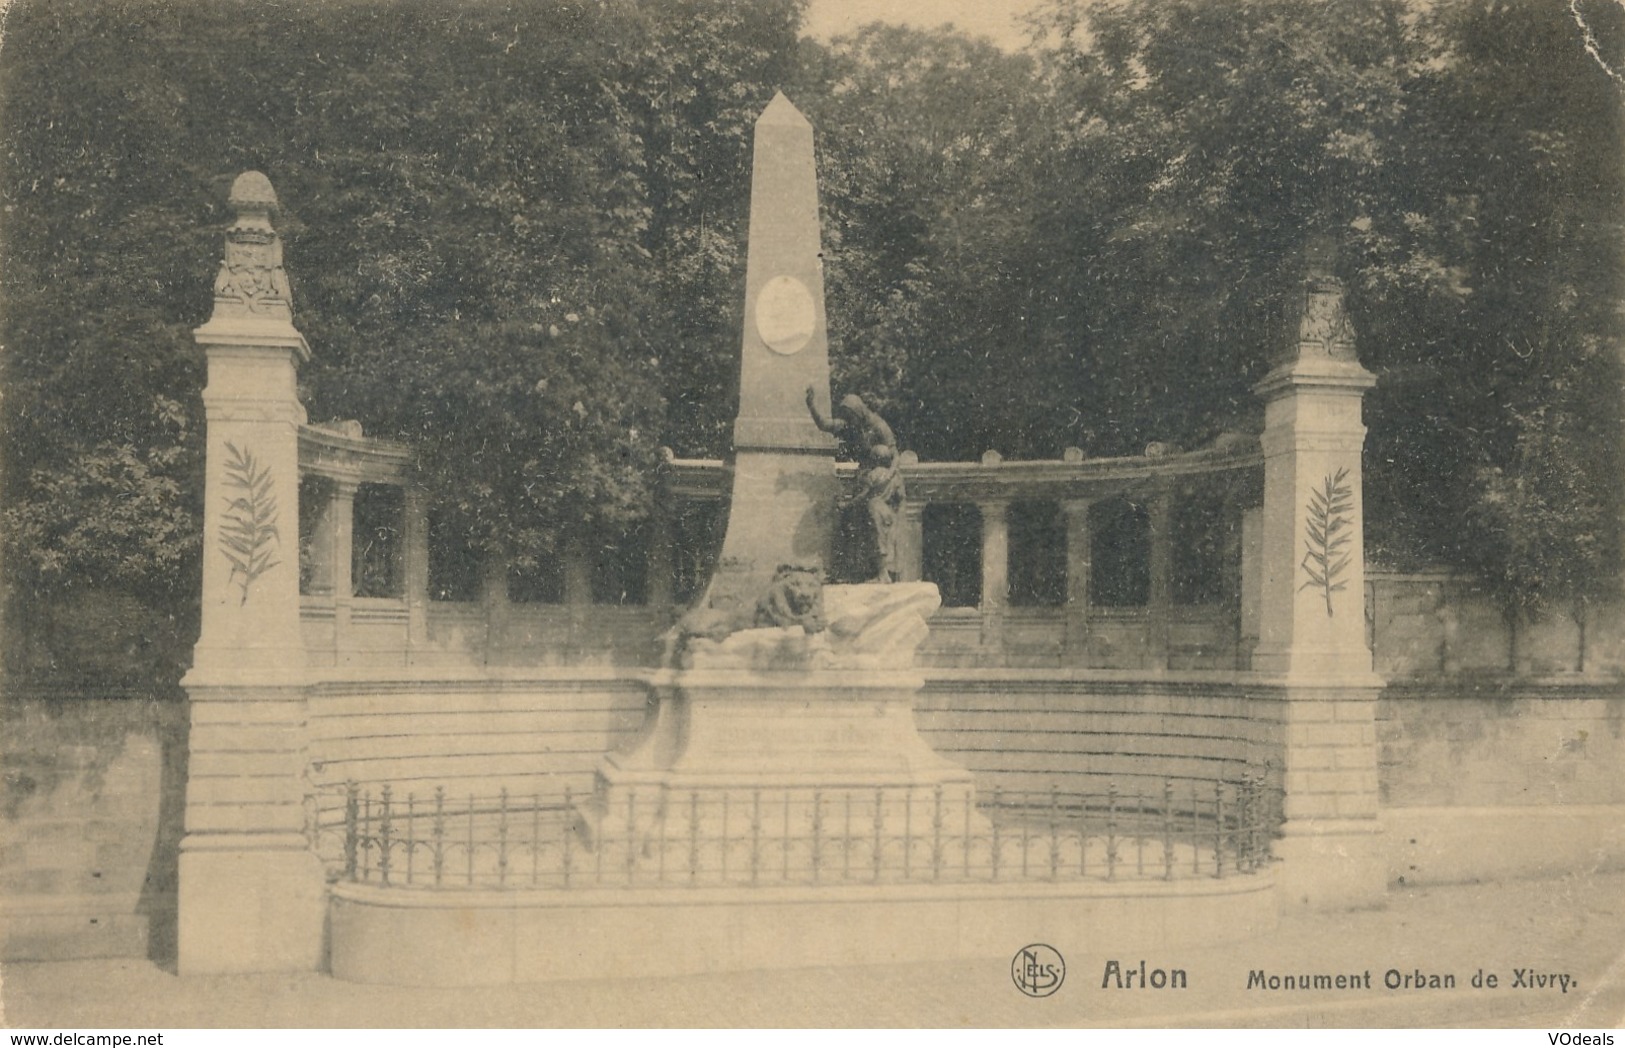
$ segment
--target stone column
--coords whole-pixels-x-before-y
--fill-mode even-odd
[[[298,575],[298,431],[306,419],[296,391],[296,367],[309,358],[309,347],[292,322],[291,299],[273,219],[277,200],[266,176],[251,171],[235,180],[229,200],[237,216],[226,234],[210,320],[193,333],[208,359],[208,383],[203,395],[207,424],[201,622],[191,670],[183,681],[190,698],[190,755],[178,893],[178,963],[181,973],[314,970],[322,961],[325,886],[322,868],[307,839],[305,655],[301,638]]]
[[[1091,559],[1089,524],[1090,499],[1071,499],[1061,503],[1066,523],[1066,559],[1065,648],[1070,666],[1086,666],[1089,628],[1089,594]]]
[[[426,493],[417,485],[409,484],[404,487],[403,555],[404,561],[404,586],[408,617],[407,651],[424,648],[428,643],[427,614],[429,580],[428,549],[428,511]]]
[[[336,658],[337,641],[336,624],[332,617],[336,604],[334,568],[339,539],[338,532],[336,486],[331,478],[323,476],[305,476],[300,493],[302,517],[308,513],[311,517],[309,535],[301,531],[300,538],[309,565],[302,564],[302,574],[308,573],[301,587],[306,596],[326,601],[329,615],[325,629],[317,635],[305,635],[307,665],[333,665]]]
[[[981,521],[981,600],[980,604],[983,648],[987,653],[1002,656],[1003,621],[1008,599],[1008,503],[1002,500],[978,502]]]
[[[1262,507],[1252,505],[1241,512],[1240,587],[1239,630],[1240,635],[1238,661],[1241,668],[1251,668],[1253,655],[1258,643],[1261,617],[1259,604],[1262,593],[1262,576],[1260,564],[1262,557]]]
[[[1168,667],[1172,605],[1172,494],[1164,490],[1153,495],[1147,504],[1149,529],[1149,589],[1146,626],[1147,632],[1147,659],[1150,667],[1164,669]]]
[[[316,497],[320,500],[309,541],[310,574],[307,589],[308,595],[331,597],[334,592],[334,550],[337,542],[334,485],[328,478],[316,477],[313,485]]]
[[[334,623],[335,649],[340,663],[344,662],[344,653],[352,650],[353,640],[352,630],[354,597],[354,504],[359,485],[358,479],[351,477],[335,479],[332,505],[334,542],[333,547],[332,577],[334,581]]]
[[[592,584],[592,565],[586,543],[578,537],[572,537],[567,541],[564,552],[563,579],[563,594],[565,603],[571,607],[588,606],[593,603]]]
[[[1243,536],[1245,511],[1243,501],[1233,488],[1227,490],[1221,500],[1221,524],[1224,536],[1222,548],[1222,605],[1230,622],[1229,637],[1235,644],[1233,668],[1244,669],[1247,664],[1243,656],[1243,624],[1242,605],[1244,590],[1243,569],[1244,547]]]
[[[906,582],[920,581],[923,576],[923,515],[926,504],[921,502],[908,501],[903,504],[899,523],[901,562],[899,566],[899,580]]]
[[[488,554],[481,559],[481,604],[485,626],[485,662],[493,665],[502,661],[501,652],[506,641],[510,611],[508,588],[509,563],[506,557]]]
[[[563,594],[568,621],[567,656],[574,661],[596,638],[588,636],[594,601],[592,590],[592,565],[586,541],[579,537],[572,537],[567,542],[564,553],[563,578]]]
[[[658,507],[649,523],[649,540],[647,554],[647,604],[653,610],[659,611],[670,607],[673,602],[674,576],[674,542],[673,527],[668,507]]]
[[[1386,882],[1377,811],[1375,709],[1380,680],[1373,674],[1365,639],[1361,461],[1364,433],[1361,412],[1362,395],[1376,380],[1357,360],[1352,331],[1326,249],[1312,244],[1290,352],[1255,388],[1265,403],[1265,472],[1260,551],[1259,641],[1251,666],[1277,682],[1260,701],[1282,777],[1285,821],[1279,881],[1287,903],[1342,907],[1380,897]]]

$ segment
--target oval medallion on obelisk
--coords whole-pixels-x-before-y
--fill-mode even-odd
[[[815,303],[806,286],[797,278],[781,275],[770,280],[762,289],[756,301],[756,324],[759,335],[768,348],[781,355],[792,355],[805,347],[812,338],[816,321]]]

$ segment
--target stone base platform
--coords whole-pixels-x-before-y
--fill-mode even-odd
[[[1275,883],[1271,871],[1246,876],[1179,881],[892,885],[831,887],[588,889],[565,891],[418,891],[353,884],[334,885],[330,905],[330,970],[336,978],[362,983],[423,986],[472,986],[579,979],[640,978],[803,967],[895,964],[982,957],[1007,960],[1031,942],[1051,943],[1070,960],[1106,946],[1125,954],[1254,938],[1276,929]]]
[[[674,645],[670,667],[650,679],[652,703],[638,737],[624,750],[606,755],[597,771],[594,794],[580,809],[579,828],[588,851],[627,856],[628,866],[660,870],[683,865],[740,870],[732,854],[744,851],[753,870],[762,863],[764,843],[784,863],[804,864],[816,882],[829,842],[869,841],[874,864],[910,866],[915,843],[931,840],[939,855],[945,839],[957,835],[964,849],[992,832],[986,816],[976,809],[972,773],[935,752],[918,733],[913,709],[924,678],[910,669],[916,649],[928,632],[925,619],[940,603],[937,588],[928,582],[823,587],[824,626],[809,633],[804,624],[740,628],[718,639],[690,634]]]
[[[990,832],[986,817],[976,810],[971,772],[935,753],[917,733],[912,708],[921,680],[911,673],[821,670],[781,672],[729,669],[712,671],[678,671],[670,682],[656,685],[659,698],[637,742],[625,752],[608,755],[599,768],[593,798],[583,807],[581,825],[588,847],[624,851],[630,840],[648,856],[704,842],[852,837],[873,832],[888,839],[924,837],[932,826],[940,832],[985,837]]]

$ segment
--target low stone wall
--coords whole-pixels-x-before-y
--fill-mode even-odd
[[[931,633],[919,654],[919,664],[932,670],[985,667],[1020,669],[1080,669],[1136,671],[1161,669],[1165,659],[1170,671],[1234,670],[1238,664],[1236,624],[1224,609],[1212,607],[1173,607],[1162,624],[1147,608],[1092,609],[1080,647],[1068,648],[1066,612],[1061,608],[1016,607],[1003,609],[991,630],[976,608],[943,608],[930,618]]]
[[[657,664],[662,648],[661,634],[676,613],[670,606],[502,603],[489,607],[473,602],[426,602],[423,635],[414,643],[407,601],[356,598],[346,603],[347,614],[338,616],[333,598],[303,597],[301,611],[301,631],[308,665],[321,674],[371,668],[378,672],[409,667],[420,677],[477,672],[488,666],[567,668],[594,667],[651,667]]]
[[[1385,808],[1625,804],[1625,681],[1609,683],[1486,682],[1476,685],[1464,682],[1392,684],[1383,691],[1378,707],[1377,726],[1380,747],[1381,797]]]
[[[1126,674],[999,670],[933,671],[916,707],[922,736],[940,752],[976,772],[980,789],[1082,788],[1086,779],[1097,790],[1115,781],[1128,804],[1136,790],[1154,797],[1165,779],[1236,779],[1258,769],[1269,726],[1252,718],[1254,697],[1248,688],[1218,675],[1186,674],[1177,679],[1136,679]]]
[[[593,772],[603,753],[620,745],[641,723],[648,693],[643,683],[620,672],[530,671],[521,676],[428,680],[357,679],[331,681],[312,687],[308,708],[312,779],[331,804],[347,780],[370,786],[389,782],[400,796],[417,788],[425,799],[440,785],[451,795],[494,795],[504,787],[517,796],[534,792],[556,793],[567,787],[586,794],[591,789]]]
[[[4,895],[3,957],[8,960],[172,955],[177,854],[184,800],[186,713],[184,700],[109,699],[78,696],[29,696],[7,698],[0,721],[4,738],[5,802],[0,817],[0,890]]]
[[[1389,685],[1378,705],[1380,787],[1393,882],[1434,883],[1625,868],[1625,706],[1625,682],[1570,681],[1438,681]]]
[[[1468,581],[1443,572],[1401,573],[1367,571],[1366,609],[1374,669],[1390,679],[1516,674],[1525,677],[1575,673],[1610,676],[1625,675],[1625,603],[1619,602],[1575,608],[1553,608],[1518,623],[1509,623],[1489,595]]]

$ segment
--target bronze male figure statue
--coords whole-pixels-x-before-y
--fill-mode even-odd
[[[814,391],[810,386],[806,392],[806,401],[815,424],[841,441],[844,452],[856,462],[858,470],[849,488],[839,499],[838,506],[843,512],[862,503],[866,508],[874,541],[876,573],[872,581],[886,583],[897,581],[899,564],[897,520],[905,494],[903,481],[898,465],[898,451],[896,438],[889,424],[856,394],[844,396],[835,410],[835,417],[825,416],[818,408]]]

